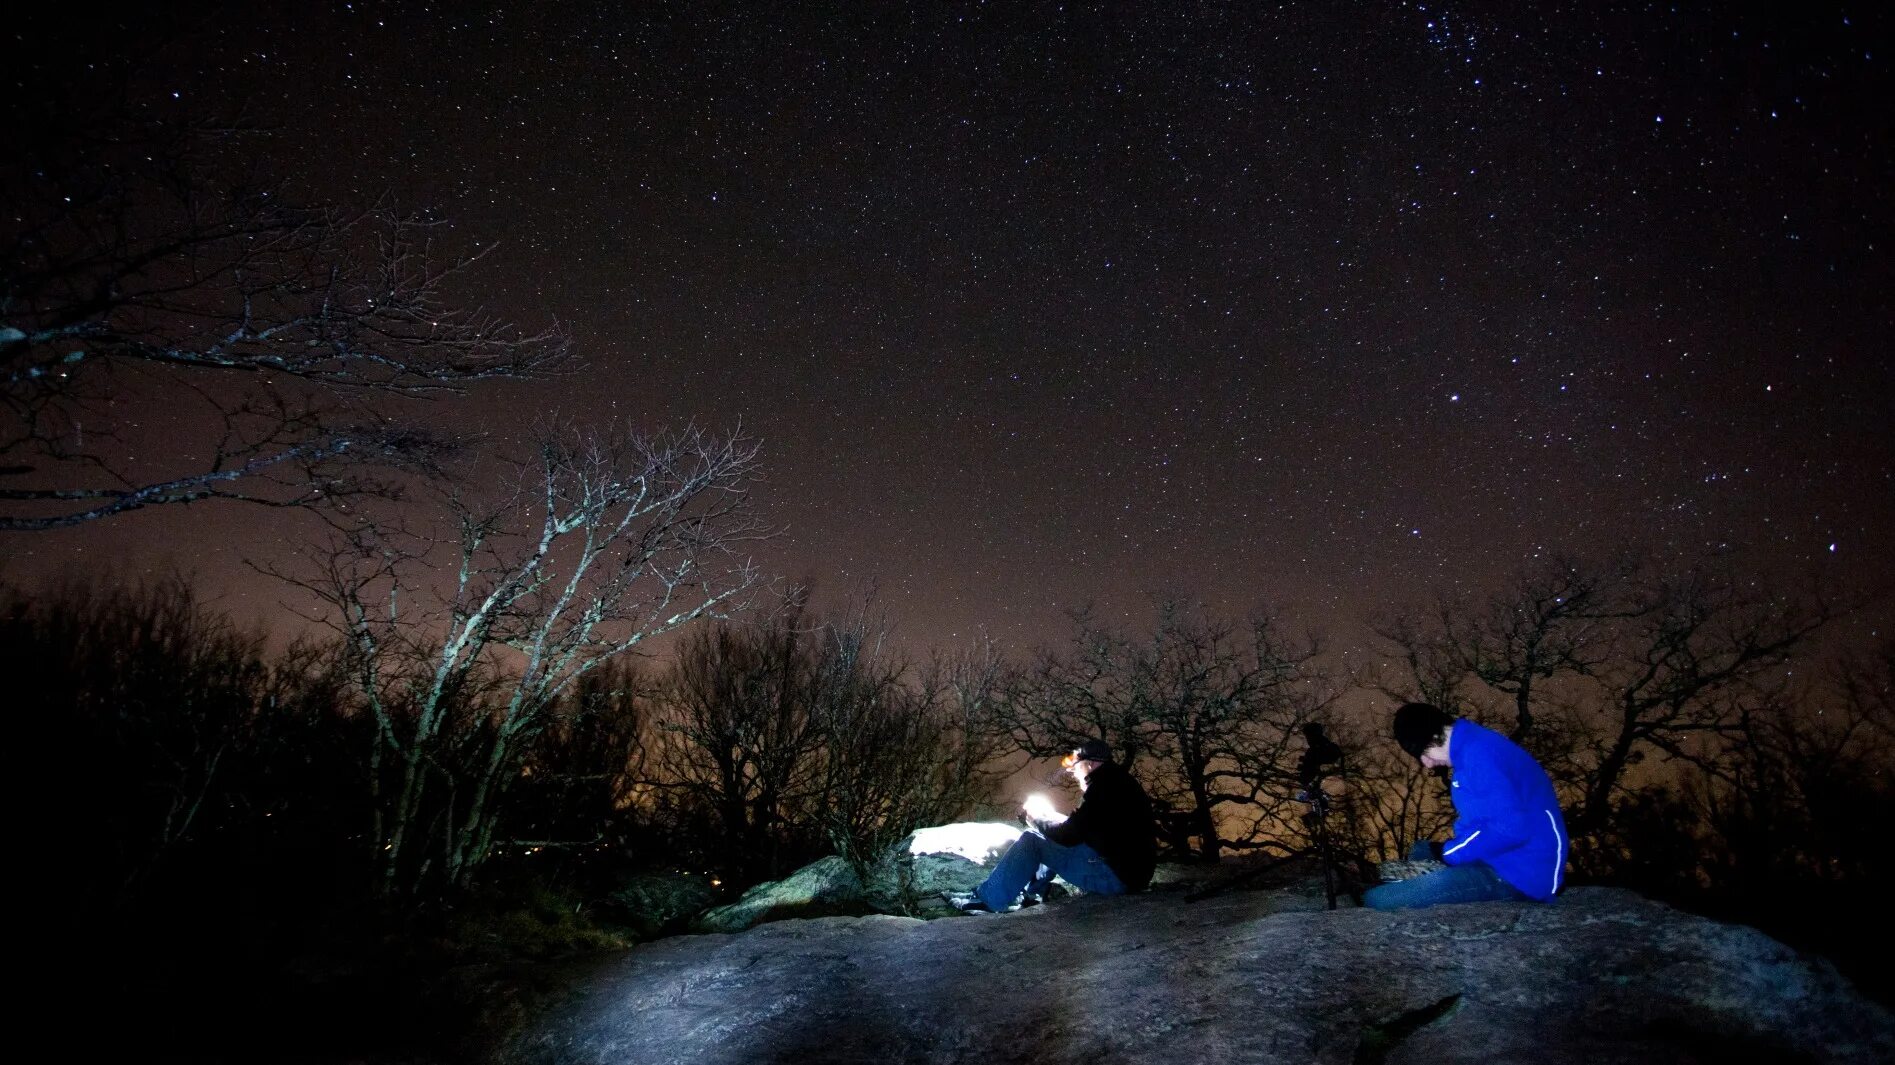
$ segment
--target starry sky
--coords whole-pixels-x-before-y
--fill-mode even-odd
[[[1889,586],[1895,514],[1892,23],[1881,4],[576,3],[203,5],[8,30],[33,60],[8,75],[16,88],[141,54],[137,106],[183,114],[245,113],[275,128],[270,162],[323,197],[357,203],[388,195],[451,219],[450,246],[492,251],[461,279],[468,297],[526,323],[570,322],[588,364],[581,376],[488,389],[420,416],[493,430],[496,447],[539,415],[741,425],[764,442],[764,512],[787,531],[761,553],[770,569],[838,590],[871,579],[914,647],[955,646],[984,631],[1014,649],[1059,640],[1066,608],[1088,601],[1132,619],[1150,591],[1177,590],[1235,615],[1264,603],[1345,638],[1368,618],[1437,589],[1485,592],[1533,558],[1631,545],[1670,559],[1719,554],[1765,578]],[[281,598],[240,563],[286,550],[301,530],[282,515],[197,509],[11,542],[7,569],[26,580],[106,560],[129,571],[179,563],[240,613]]]

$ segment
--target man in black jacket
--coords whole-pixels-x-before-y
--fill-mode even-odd
[[[989,877],[970,896],[950,896],[949,901],[966,912],[1001,912],[1013,907],[1025,891],[1037,897],[1056,875],[1089,894],[1117,894],[1141,891],[1149,885],[1156,859],[1151,803],[1143,789],[1127,771],[1111,761],[1111,749],[1103,740],[1089,739],[1075,747],[1061,762],[1080,785],[1084,799],[1073,815],[1062,817],[1044,801],[1028,800],[1025,812],[1030,827],[1004,854]]]

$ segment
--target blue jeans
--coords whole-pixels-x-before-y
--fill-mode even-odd
[[[1362,896],[1362,905],[1378,910],[1391,910],[1470,902],[1527,900],[1528,896],[1504,880],[1485,862],[1473,862],[1402,881],[1379,885],[1365,891]],[[1410,853],[1410,860],[1423,860],[1433,857],[1428,844],[1420,841]]]
[[[1068,846],[1053,843],[1037,831],[1028,829],[1010,846],[991,873],[975,891],[989,909],[999,912],[1009,909],[1029,887],[1036,894],[1043,892],[1056,874],[1083,892],[1091,894],[1121,894],[1125,889],[1118,877],[1094,849],[1084,843]]]

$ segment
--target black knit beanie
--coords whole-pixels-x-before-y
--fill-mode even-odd
[[[1444,731],[1453,723],[1454,719],[1440,708],[1428,703],[1412,702],[1399,707],[1394,717],[1393,731],[1397,744],[1412,757],[1419,759],[1425,751],[1439,742]]]

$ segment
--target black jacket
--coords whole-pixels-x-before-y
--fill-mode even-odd
[[[1142,891],[1149,885],[1156,861],[1152,808],[1144,789],[1124,768],[1107,762],[1090,775],[1081,806],[1063,823],[1044,828],[1043,833],[1050,841],[1069,847],[1083,842],[1098,852],[1129,892]]]

